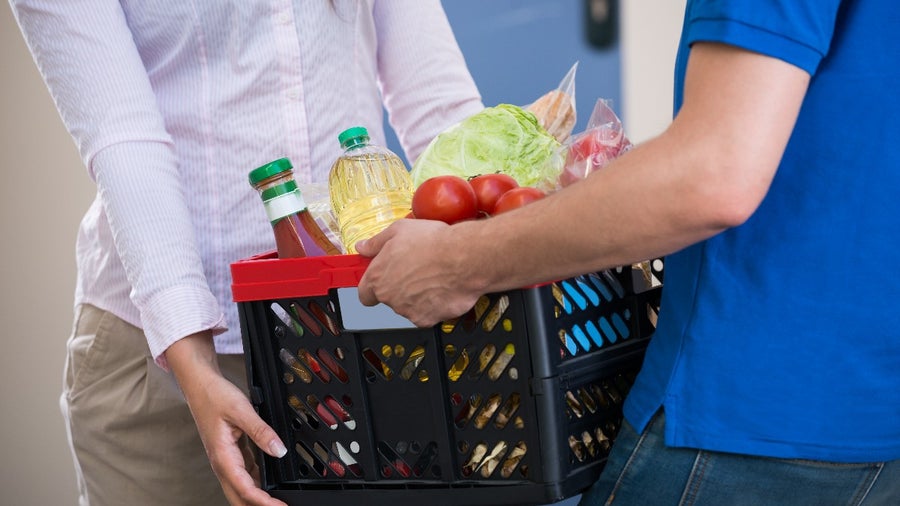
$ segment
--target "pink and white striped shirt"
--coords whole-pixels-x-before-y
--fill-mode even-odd
[[[99,192],[82,221],[76,245],[78,272],[75,302],[96,305],[145,330],[152,356],[165,368],[164,351],[175,341],[197,331],[213,329],[218,353],[242,352],[237,311],[230,294],[230,263],[274,248],[273,235],[258,195],[248,183],[249,170],[285,155],[293,161],[298,183],[323,182],[340,151],[336,135],[349,126],[367,126],[374,140],[383,144],[382,106],[409,159],[413,161],[436,133],[484,107],[438,0],[248,0],[216,1],[11,0],[14,11],[47,86]]]

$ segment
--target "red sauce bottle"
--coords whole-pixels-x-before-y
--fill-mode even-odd
[[[251,171],[249,175],[250,184],[258,191],[263,202],[274,232],[278,257],[285,258],[332,255],[342,254],[341,249],[334,245],[310,213],[299,189],[293,178],[292,163],[286,158],[281,158]]]

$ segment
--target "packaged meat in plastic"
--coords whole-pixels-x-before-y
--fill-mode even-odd
[[[566,186],[585,178],[588,174],[605,166],[614,159],[631,149],[632,144],[625,135],[623,126],[621,121],[605,99],[598,99],[585,130],[572,136],[565,144],[563,150],[565,157],[564,167],[559,179],[560,186]]]

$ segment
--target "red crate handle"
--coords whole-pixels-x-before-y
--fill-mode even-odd
[[[277,254],[273,251],[251,257],[231,264],[233,301],[240,302],[295,297],[303,297],[327,295],[330,289],[357,286],[371,259],[357,255],[336,255],[283,259],[277,258]]]

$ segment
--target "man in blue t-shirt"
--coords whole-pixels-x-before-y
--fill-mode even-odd
[[[521,209],[485,220],[451,225],[407,219],[356,248],[374,259],[358,287],[363,303],[383,302],[421,326],[468,311],[479,295],[666,255],[665,287],[658,328],[624,409],[626,419],[600,481],[582,497],[582,505],[755,505],[900,504],[900,310],[900,277],[894,273],[894,258],[900,248],[900,148],[893,146],[900,134],[900,6],[896,0],[688,0],[676,70],[676,116],[667,130],[580,182]]]

